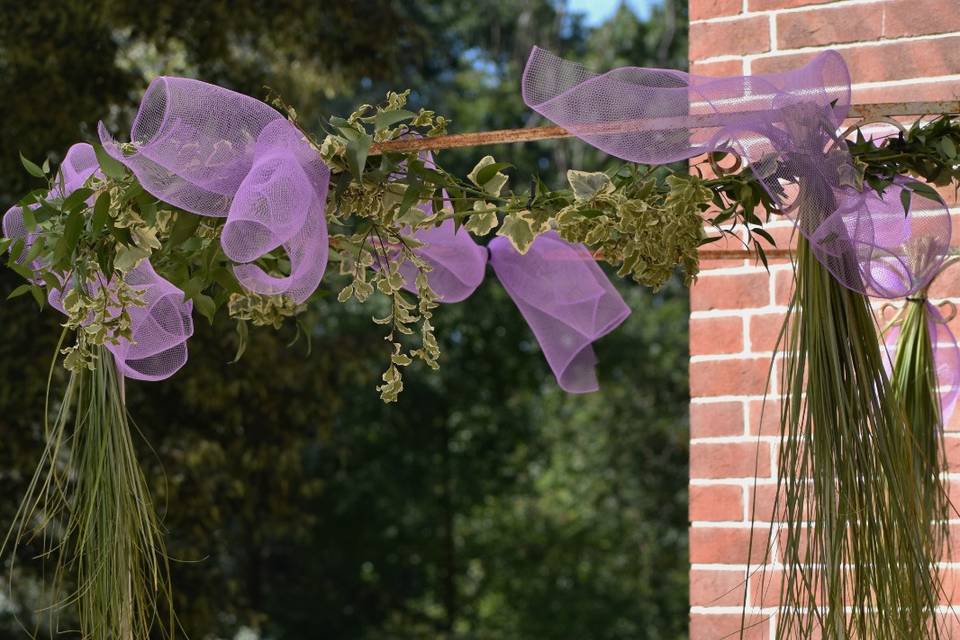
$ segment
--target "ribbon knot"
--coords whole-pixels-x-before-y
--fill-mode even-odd
[[[224,253],[235,262],[234,272],[239,282],[253,292],[268,295],[287,295],[301,304],[318,288],[328,260],[328,239],[324,214],[329,183],[329,170],[299,131],[276,110],[251,97],[192,79],[161,77],[153,81],[145,93],[131,131],[132,153],[126,153],[100,123],[99,131],[105,150],[136,174],[145,190],[158,198],[194,214],[227,218],[221,239]],[[290,275],[268,274],[252,262],[280,246],[286,251],[290,262]]]
[[[621,68],[600,75],[535,47],[524,70],[522,91],[526,105],[588,143],[623,160],[651,164],[665,164],[709,152],[734,150],[747,161],[771,198],[809,240],[815,256],[841,284],[859,293],[884,298],[899,298],[925,291],[947,258],[952,227],[949,212],[940,198],[911,191],[906,179],[896,178],[882,194],[853,187],[857,173],[846,145],[837,132],[850,110],[850,74],[841,56],[832,50],[821,53],[804,67],[784,73],[726,78],[707,78],[670,70]],[[930,324],[938,361],[956,361],[956,369],[944,368],[942,385],[960,375],[960,352],[944,321]],[[911,196],[909,210],[903,210],[907,195]]]

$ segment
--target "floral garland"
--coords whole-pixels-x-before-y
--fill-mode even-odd
[[[251,325],[279,327],[326,293],[320,286],[329,259],[349,281],[335,296],[340,303],[380,300],[388,363],[378,390],[384,402],[396,401],[403,388],[403,370],[417,360],[436,369],[441,357],[432,319],[437,305],[465,299],[483,281],[487,261],[532,328],[561,387],[575,393],[597,389],[591,342],[614,329],[630,313],[595,261],[656,291],[678,270],[688,285],[699,272],[699,248],[724,236],[739,238],[766,265],[766,247],[775,245],[763,222],[787,212],[798,222],[806,283],[821,278],[825,290],[800,289],[798,327],[812,326],[813,300],[825,295],[859,317],[856,338],[880,345],[864,301],[891,281],[863,264],[885,265],[911,245],[892,280],[912,283],[899,294],[921,298],[946,257],[943,247],[898,241],[877,257],[878,241],[829,245],[850,234],[853,215],[867,209],[883,222],[935,218],[942,201],[928,182],[945,186],[960,177],[960,126],[947,114],[880,141],[836,137],[845,104],[835,88],[809,97],[836,59],[828,56],[797,73],[795,88],[772,84],[765,119],[747,121],[757,105],[744,104],[744,79],[708,81],[665,70],[619,70],[597,77],[536,49],[523,77],[526,102],[588,142],[630,162],[609,173],[568,172],[569,189],[552,190],[537,178],[526,192],[509,189],[508,165],[485,155],[464,179],[447,172],[428,152],[371,152],[375,144],[445,134],[447,120],[429,110],[407,110],[408,90],[331,121],[320,137],[302,127],[295,110],[275,95],[266,103],[193,80],[160,77],[148,88],[129,143],[116,142],[102,127],[100,144],[71,147],[59,171],[22,159],[28,173],[49,182],[6,212],[0,249],[8,252],[7,265],[26,280],[10,297],[29,294],[67,316],[60,354],[72,380],[49,434],[48,448],[12,532],[14,544],[34,534],[34,521],[67,520],[59,567],[81,567],[74,579],[82,631],[88,637],[146,637],[159,617],[172,638],[174,615],[158,617],[158,600],[169,600],[162,540],[132,449],[123,398],[123,378],[162,380],[186,364],[193,310],[208,320],[224,312],[236,321],[241,359]],[[900,559],[909,552],[912,577],[928,572],[940,541],[923,534],[924,524],[945,515],[936,435],[943,422],[936,368],[938,311],[929,304],[902,321],[892,390],[878,353],[864,361],[882,391],[865,399],[883,414],[894,397],[919,437],[897,441],[902,453],[923,442],[924,506],[896,515],[888,501],[863,506],[878,510],[877,527],[913,520],[916,546],[898,537],[879,549]],[[917,580],[903,599],[880,584],[889,573],[864,571],[863,591],[855,590],[858,633],[886,638],[927,628],[937,581]],[[787,562],[800,578],[787,589],[788,606],[818,614],[814,601],[826,591],[833,611],[841,605],[843,578],[809,577],[803,568],[829,552],[858,563],[849,547],[832,548],[825,542],[802,555],[798,537]],[[822,472],[821,459],[800,459],[797,449],[783,448],[788,528],[808,518],[798,474]],[[803,369],[786,373],[799,393],[785,404],[784,431],[827,422],[802,401]],[[712,91],[731,100],[732,107],[711,106],[707,138],[689,122],[692,87],[702,99]],[[135,499],[121,505],[115,529],[88,526],[106,492],[121,488]],[[909,613],[884,629],[867,620],[867,611],[878,605]],[[658,166],[708,152],[693,172]],[[889,479],[908,472],[880,459],[868,470]],[[732,153],[751,161],[735,171],[719,170],[722,156]],[[88,434],[73,445],[68,469],[59,462],[71,433]],[[104,558],[110,571],[75,564],[72,558]],[[782,629],[808,634],[804,621],[785,615]],[[855,201],[846,218],[832,216],[843,208],[827,191]],[[837,476],[823,477],[820,499],[837,490]],[[826,616],[819,623],[836,634],[848,623]],[[103,467],[124,470],[109,483],[101,484]],[[907,431],[892,412],[887,435]],[[812,156],[829,165],[834,175],[805,163]],[[845,444],[868,445],[861,435]]]

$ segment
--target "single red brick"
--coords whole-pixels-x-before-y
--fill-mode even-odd
[[[857,88],[852,91],[852,104],[895,102],[920,101],[943,101],[954,100],[960,97],[960,81],[954,80],[942,80],[934,82],[927,82],[905,85],[899,85],[888,87],[877,87]]]
[[[692,62],[690,66],[690,73],[697,75],[712,77],[722,77],[743,75],[743,66],[742,61],[738,59],[729,60],[706,62]]]
[[[749,403],[749,433],[752,435],[778,435],[780,432],[780,416],[781,404],[779,400],[772,398],[768,398],[764,400],[751,400]]]
[[[949,472],[955,472],[960,471],[960,435],[952,433],[945,433],[943,439],[943,445]]]
[[[909,41],[895,41],[875,46],[858,46],[845,48],[840,51],[849,68],[853,82],[859,83],[934,77],[960,73],[960,35],[933,39]],[[791,70],[801,67],[817,54],[810,52],[788,54],[755,59],[751,67],[754,74]],[[922,69],[922,77],[917,71]]]
[[[741,267],[745,265],[744,258],[715,258],[716,252],[723,251],[741,251],[743,247],[742,243],[736,238],[724,233],[718,240],[701,246],[699,250],[701,275],[708,275],[710,270],[734,267]],[[717,234],[714,229],[708,227],[707,235],[714,238]],[[711,215],[708,211],[706,215]]]
[[[712,274],[705,271],[691,288],[691,309],[695,311],[721,309],[737,309],[760,308],[770,305],[770,297],[767,272],[729,275]]]
[[[960,410],[960,406],[953,411],[952,415],[948,418],[947,423],[945,426],[945,431],[960,431]],[[960,501],[959,501],[956,504],[960,505]],[[958,501],[960,498],[960,496],[958,496]]]
[[[761,485],[751,485],[745,495],[747,516],[750,521],[766,522],[779,521],[779,519],[773,517],[775,506],[782,514],[783,508],[783,502],[776,503],[776,499],[780,489],[778,484],[765,484]]]
[[[690,0],[689,5],[689,20],[693,21],[726,16],[736,15],[740,13],[742,8],[742,0]]]
[[[765,15],[727,21],[691,24],[689,28],[689,59],[697,60],[720,55],[758,53],[770,50],[769,31],[769,20]]]
[[[738,485],[689,485],[689,502],[688,515],[690,521],[743,521],[743,489]]]
[[[739,317],[717,317],[715,318],[691,318],[689,327],[690,355],[709,355],[739,353],[743,351],[744,344],[743,335],[743,319]]]
[[[955,267],[947,269],[941,273],[933,280],[928,293],[931,298],[955,298],[960,296],[960,270]]]
[[[750,316],[749,322],[750,348],[751,352],[771,352],[775,348],[784,324],[785,314],[781,313],[771,313]]]
[[[744,621],[739,613],[710,614],[705,613],[690,613],[689,640],[717,640],[723,638],[733,638],[745,640],[767,640],[771,638],[770,631],[771,617],[756,614],[748,615]],[[743,632],[741,636],[741,626],[743,626]]]
[[[728,606],[739,606],[743,604],[747,581],[745,572],[741,570],[721,570],[691,569],[689,586],[690,592],[690,605],[695,606],[713,607]]]
[[[749,592],[750,606],[769,607],[777,606],[780,602],[780,598],[783,585],[784,574],[782,570],[766,567],[762,570],[759,570],[750,577]]]
[[[766,442],[698,442],[690,445],[690,477],[701,479],[738,478],[769,477],[771,473],[770,456],[770,444]]]
[[[782,591],[784,586],[783,582],[785,575],[782,570],[765,567],[763,571],[758,571],[750,578],[750,602],[752,606],[769,607],[778,606]],[[819,572],[813,571],[812,575],[808,574],[811,580],[818,581],[822,579]],[[824,603],[820,593],[814,598],[819,605]],[[814,638],[820,638],[819,630],[815,630]],[[848,597],[852,592],[852,586],[848,591]]]
[[[835,0],[748,0],[747,8],[749,12],[780,9],[794,8],[804,6],[822,4],[832,2]]]
[[[774,273],[774,304],[780,306],[784,306],[789,303],[793,293],[794,281],[794,274],[792,270],[779,270]]]
[[[893,0],[882,5],[883,19],[883,37],[888,38],[944,33],[960,31],[960,17],[955,0]],[[928,98],[912,98],[916,100],[924,100]]]
[[[760,564],[772,554],[767,554],[769,529],[763,526],[751,527],[735,527],[711,526],[709,527],[693,527],[689,528],[690,562],[697,564],[747,564],[749,551],[750,564]],[[751,544],[751,534],[753,539]]]
[[[792,49],[802,47],[875,40],[880,38],[882,31],[883,12],[874,5],[855,5],[835,7],[826,4],[823,9],[819,8],[801,12],[784,13],[776,15],[778,47],[782,49]]]
[[[691,397],[707,397],[727,395],[762,395],[766,389],[769,370],[769,357],[690,362],[690,387]]]
[[[690,405],[690,438],[696,438],[729,436],[742,435],[744,430],[744,420],[743,403],[739,401],[729,401],[731,402],[708,403],[698,403]]]

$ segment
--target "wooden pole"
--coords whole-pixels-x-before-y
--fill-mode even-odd
[[[558,125],[445,135],[426,138],[408,138],[374,144],[370,151],[371,156],[387,152],[401,152],[463,148],[496,144],[510,144],[573,137],[572,133]],[[920,116],[932,114],[960,113],[960,101],[942,101],[938,102],[917,102],[879,103],[852,105],[849,114],[850,119],[873,119],[881,117],[908,116]],[[585,126],[585,132],[599,134],[642,130],[646,131],[675,128],[690,128],[689,123],[691,118],[696,120],[699,129],[718,125],[718,114],[706,113],[705,114],[643,121],[643,126],[640,130],[637,121],[628,121]]]
[[[374,144],[370,151],[371,156],[387,152],[432,151],[456,148],[465,148],[497,144],[512,144],[573,137],[572,133],[560,126],[544,126],[446,135],[424,138],[408,138]],[[850,105],[849,118],[856,120],[873,120],[885,117],[910,116],[921,116],[933,114],[960,114],[960,101],[935,101],[931,102],[899,102]],[[641,130],[637,121],[627,121],[589,125],[580,133],[595,134],[676,128],[690,128],[689,122],[692,117],[697,123],[696,128],[707,128],[718,124],[719,116],[713,112],[697,115],[643,121]],[[700,258],[707,260],[734,259],[747,259],[755,257],[755,253],[746,249],[740,250],[707,249],[700,250]],[[790,249],[771,248],[764,250],[768,258],[784,258],[793,255]]]

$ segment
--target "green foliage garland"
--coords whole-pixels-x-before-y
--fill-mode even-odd
[[[271,100],[301,131],[335,172],[327,212],[331,233],[331,259],[349,279],[336,298],[363,304],[382,296],[375,323],[385,326],[389,362],[378,390],[384,402],[395,402],[403,388],[402,369],[417,360],[434,369],[439,366],[440,350],[432,320],[437,298],[425,276],[430,266],[416,255],[414,232],[452,219],[479,238],[493,233],[507,238],[523,254],[538,235],[554,227],[567,240],[585,243],[598,256],[638,282],[658,290],[678,267],[689,285],[699,272],[698,248],[725,235],[735,237],[745,229],[745,244],[766,264],[763,242],[774,243],[756,210],[770,217],[777,209],[749,170],[707,179],[684,171],[626,166],[607,173],[568,172],[569,189],[551,190],[537,178],[526,192],[507,189],[509,165],[486,156],[462,179],[414,152],[370,155],[371,144],[413,135],[429,137],[445,132],[446,119],[428,110],[406,110],[407,93],[389,93],[381,106],[363,105],[346,118],[331,118],[326,135],[318,139],[300,125],[296,112],[277,96]],[[77,461],[107,446],[111,464],[125,468],[129,475],[108,487],[115,493],[142,480],[130,447],[110,444],[125,417],[116,376],[105,361],[103,346],[129,334],[128,307],[139,304],[137,291],[123,285],[123,275],[147,257],[159,273],[183,290],[200,314],[213,322],[223,309],[236,321],[240,358],[246,348],[247,323],[277,328],[306,309],[281,296],[257,296],[240,288],[218,243],[223,221],[202,219],[152,199],[123,167],[99,151],[103,175],[66,198],[47,198],[47,190],[33,192],[20,201],[34,244],[4,240],[0,248],[9,249],[8,266],[28,280],[13,295],[31,294],[42,307],[45,290],[59,287],[58,272],[87,283],[104,274],[121,284],[92,294],[78,288],[65,298],[66,323],[76,338],[63,349],[64,364],[79,380],[93,375],[95,396],[105,398],[110,412],[90,414],[100,428],[94,441],[75,439]],[[134,637],[144,637],[151,624],[154,596],[163,592],[157,558],[163,557],[148,499],[136,503],[145,510],[124,530],[126,544],[113,540],[105,557],[114,558],[106,587],[78,590],[86,600],[81,621],[87,635],[111,637],[133,628]],[[956,177],[956,150],[960,128],[946,115],[880,145],[859,136],[851,146],[864,185],[881,192],[896,175],[910,173],[942,185]],[[890,410],[880,360],[869,349],[848,369],[879,377],[867,386],[865,414],[845,416],[855,436],[868,423],[890,426],[882,431],[894,437],[900,414]],[[834,320],[857,318],[851,333],[865,344],[877,335],[855,294],[843,291],[845,310],[829,312]],[[881,604],[902,611],[929,610],[931,582],[899,596],[894,584]],[[883,550],[897,546],[913,560],[927,557],[934,545],[915,528],[918,537],[892,540]],[[86,544],[104,543],[89,519],[76,526],[80,546],[70,552],[83,561]],[[419,269],[416,301],[403,292],[399,266],[408,259]],[[901,503],[875,502],[877,525],[917,516],[879,508]],[[65,556],[57,570],[78,569],[82,584],[104,577]],[[279,250],[258,261],[265,269],[282,275],[288,264]],[[893,478],[902,477],[894,455],[877,462],[878,473]],[[880,579],[864,582],[860,603],[866,608],[878,596]],[[785,414],[785,434],[801,423],[808,404]],[[22,159],[28,172],[55,185],[49,168]],[[82,486],[67,500],[72,514],[87,496]],[[922,616],[894,626],[912,633],[924,624]],[[834,605],[844,583],[840,578],[825,587]],[[787,504],[805,510],[799,493],[788,493]],[[819,281],[814,264],[808,260],[807,282]],[[920,181],[911,183],[912,190],[929,194],[930,187]],[[837,558],[859,553],[841,544]],[[709,238],[703,231],[704,220],[719,233]],[[800,390],[805,376],[791,378],[792,389]],[[869,622],[857,622],[859,633],[875,628]],[[867,467],[849,467],[852,479]],[[37,273],[23,265],[35,262],[42,265]],[[826,414],[809,421],[827,425]],[[116,590],[130,584],[124,597]],[[17,540],[27,532],[21,524]]]

